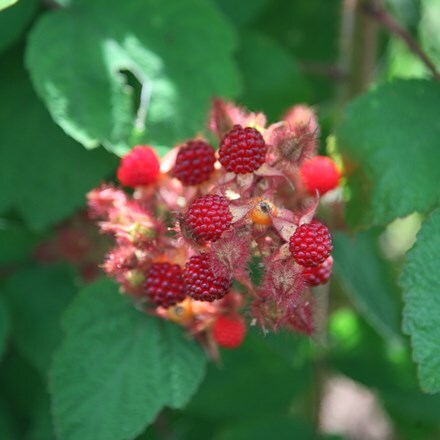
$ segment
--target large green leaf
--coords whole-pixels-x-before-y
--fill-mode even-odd
[[[86,152],[54,124],[44,107],[36,97],[21,63],[20,50],[2,56],[0,60],[8,68],[0,69],[0,95],[5,105],[0,106],[0,211],[15,206],[33,229],[40,229],[65,217],[84,203],[84,194],[113,170],[116,164],[116,159],[103,150]]]
[[[334,261],[335,271],[345,291],[369,323],[385,338],[397,341],[401,339],[400,322],[400,306],[397,285],[391,276],[390,268],[379,253],[376,230],[364,233],[360,233],[351,238],[345,234],[339,233],[334,234]]]
[[[0,0],[0,52],[3,50],[16,40],[22,33],[28,25],[35,13],[38,7],[38,0],[20,0],[20,2],[7,10],[3,10],[3,9],[17,2],[12,0]]]
[[[119,440],[130,439],[143,431],[165,405],[177,408],[183,407],[192,395],[203,377],[206,359],[200,347],[194,342],[186,338],[177,326],[150,317],[136,310],[128,299],[118,293],[117,286],[108,280],[101,280],[86,288],[67,311],[63,324],[66,335],[63,343],[56,355],[51,374],[51,385],[54,420],[58,436],[64,440]]]
[[[36,90],[43,99],[56,122],[69,134],[89,148],[102,144],[113,151],[122,152],[131,146],[133,130],[140,131],[145,119],[143,114],[135,125],[137,101],[126,77],[134,76],[144,87],[145,97],[150,96],[146,121],[148,133],[143,139],[154,145],[170,144],[196,133],[203,125],[211,96],[217,95],[235,96],[239,89],[238,73],[232,60],[232,52],[236,45],[234,32],[226,20],[210,2],[205,0],[169,0],[165,2],[157,0],[129,0],[122,2],[118,0],[72,0],[59,2],[67,7],[43,16],[33,31],[29,41],[27,61]]]
[[[396,218],[407,215],[415,211],[426,212],[438,203],[440,195],[440,124],[438,113],[440,106],[440,83],[422,80],[399,80],[378,87],[357,99],[349,107],[346,117],[337,133],[339,147],[343,155],[347,173],[348,185],[351,195],[347,208],[347,219],[352,226],[363,227],[388,223]]]
[[[404,289],[404,299],[405,303],[404,314],[404,331],[411,336],[413,351],[413,356],[418,365],[419,378],[423,390],[432,393],[440,391],[440,301],[439,297],[440,285],[440,277],[438,268],[440,267],[440,209],[436,209],[423,224],[418,234],[416,243],[408,253],[401,278],[401,283]]]
[[[18,350],[41,372],[45,372],[50,363],[54,350],[61,340],[60,316],[76,291],[73,273],[66,265],[45,267],[35,266],[18,271],[5,282],[6,297],[11,311],[13,330],[13,338]]]

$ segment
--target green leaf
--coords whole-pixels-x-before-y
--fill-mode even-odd
[[[16,225],[0,220],[0,240],[1,244],[0,251],[0,265],[12,263],[25,259],[29,255],[31,251],[42,237],[42,234],[38,234],[28,230],[21,226]]]
[[[438,294],[440,289],[440,276],[438,270],[440,263],[440,209],[436,209],[423,224],[418,234],[416,243],[408,253],[400,281],[404,291],[404,332],[411,336],[414,360],[418,363],[418,371],[421,387],[425,392],[434,393],[440,391],[440,348],[439,344],[440,334],[440,303]]]
[[[231,20],[237,27],[242,27],[248,25],[257,18],[268,4],[269,0],[243,0],[239,2],[235,0],[216,0],[215,2],[218,6]]]
[[[421,0],[422,15],[418,31],[420,36],[420,40],[422,47],[430,58],[436,65],[438,69],[440,66],[440,37],[438,31],[440,23],[440,3],[436,0]]]
[[[239,90],[238,73],[232,60],[232,53],[236,46],[235,35],[227,21],[210,2],[203,0],[170,0],[166,2],[155,0],[99,0],[91,2],[87,0],[70,0],[67,8],[47,14],[37,23],[30,37],[27,55],[27,62],[36,90],[45,102],[55,121],[69,134],[89,149],[101,144],[113,151],[125,152],[134,140],[130,137],[136,133],[136,141],[143,139],[154,145],[168,145],[195,134],[203,125],[211,96],[234,96]],[[137,103],[133,88],[128,83],[134,81],[143,84],[148,110],[146,120],[142,114],[135,125]],[[141,137],[145,121],[148,133]]]
[[[333,235],[334,247],[334,269],[344,289],[347,294],[374,329],[385,338],[396,342],[402,339],[400,328],[400,305],[397,285],[391,275],[391,269],[379,253],[378,244],[378,235],[375,230],[364,233],[358,233],[352,238],[339,232]]]
[[[10,402],[5,402],[2,397],[0,400],[0,438],[3,440],[20,440],[19,430],[18,425],[19,427],[18,421],[15,419],[10,407]]]
[[[310,364],[301,355],[299,342],[288,344],[284,342],[284,353],[279,353],[278,348],[272,341],[281,335],[276,335],[267,342],[261,333],[255,330],[250,330],[246,337],[244,344],[237,350],[223,350],[222,355],[222,366],[209,365],[207,376],[197,395],[189,405],[188,412],[213,421],[224,419],[230,422],[245,416],[254,417],[279,411],[287,411],[292,402],[311,382],[311,371]],[[291,359],[296,355],[297,365],[292,365]]]
[[[33,416],[31,427],[27,436],[25,440],[56,440],[52,424],[51,416],[50,411],[50,399],[47,393],[41,395],[41,396],[36,402],[34,410],[32,414]]]
[[[312,103],[318,102],[323,110],[323,104],[327,99],[334,99],[336,81],[328,76],[334,73],[333,68],[339,55],[338,41],[340,32],[340,21],[341,11],[339,2],[316,0],[299,1],[283,0],[271,0],[259,16],[258,21],[252,24],[252,28],[261,32],[284,47],[295,59],[300,60],[304,71],[308,73],[308,77],[313,93]]]
[[[129,299],[119,294],[117,286],[108,280],[101,280],[84,289],[66,313],[63,323],[66,337],[56,356],[51,372],[52,405],[56,429],[59,437],[65,440],[82,440],[88,438],[96,440],[119,440],[130,439],[139,434],[154,420],[160,410],[166,405],[177,408],[183,407],[195,391],[203,376],[206,359],[200,347],[194,342],[186,338],[177,326],[149,317],[135,309]]]
[[[160,340],[159,345],[162,350],[160,362],[164,372],[163,385],[168,395],[167,400],[167,405],[173,408],[182,408],[188,403],[189,399],[194,393],[195,389],[202,380],[205,373],[204,362],[205,360],[199,347],[182,336],[182,329],[175,325],[171,325],[165,322],[155,321],[156,326],[160,332]]]
[[[283,47],[261,34],[247,32],[243,35],[242,46],[238,57],[244,80],[244,93],[241,99],[251,109],[264,111],[273,121],[280,117],[289,107],[299,102],[310,100],[310,88],[297,63]]]
[[[1,10],[18,2],[15,0],[0,0],[0,52],[9,46],[21,36],[35,14],[38,8],[38,0],[22,0],[12,8],[5,10]]]
[[[399,217],[405,216],[415,211],[426,212],[438,203],[440,195],[440,157],[439,153],[440,123],[438,112],[440,105],[440,83],[422,80],[399,80],[378,87],[357,99],[349,107],[346,117],[337,133],[338,139],[338,146],[342,152],[347,172],[348,186],[351,196],[347,206],[347,220],[354,227],[368,227],[372,225],[384,225]]]
[[[15,4],[19,0],[0,0],[0,11],[9,7]]]
[[[5,105],[0,107],[0,186],[2,190],[0,201],[0,211],[15,206],[33,229],[40,229],[60,220],[84,204],[84,194],[108,175],[116,166],[117,159],[103,150],[89,152],[85,151],[54,124],[44,107],[36,97],[21,63],[20,51],[4,54],[1,58],[9,68],[0,70],[0,94]]]
[[[5,350],[7,343],[9,335],[10,329],[10,321],[9,312],[2,296],[0,296],[0,359],[1,359]]]
[[[13,416],[17,421],[20,434],[18,438],[22,440],[27,429],[27,421],[34,410],[36,400],[41,396],[45,389],[46,384],[43,381],[43,379],[32,366],[32,365],[16,352],[13,346],[10,347],[0,366],[0,402],[3,397],[8,404],[8,408]],[[2,424],[0,420],[0,437],[2,440],[5,438],[2,434],[1,430]]]
[[[318,438],[314,432],[312,427],[304,423],[287,416],[277,416],[275,417],[261,417],[243,421],[222,430],[219,435],[215,436],[215,440],[243,440],[247,439],[258,440],[266,440],[275,436],[276,440],[317,440]]]
[[[60,316],[75,293],[76,289],[72,271],[65,265],[44,267],[34,266],[17,272],[8,279],[5,284],[6,298],[11,312],[13,331],[12,336],[18,351],[36,367],[39,371],[44,373],[50,363],[53,352],[61,340]]]

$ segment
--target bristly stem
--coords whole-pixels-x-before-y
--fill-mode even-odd
[[[431,72],[433,76],[436,80],[440,80],[440,73],[434,64],[425,52],[407,30],[394,19],[385,9],[381,0],[371,0],[363,2],[362,9],[366,14],[374,19],[383,26],[391,33],[402,40],[413,53],[421,59],[426,66]]]

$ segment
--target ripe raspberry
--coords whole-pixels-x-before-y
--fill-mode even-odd
[[[227,199],[222,196],[209,194],[195,200],[190,206],[185,216],[186,223],[193,232],[196,238],[201,240],[214,242],[220,238],[224,231],[228,230],[231,226],[232,216]]]
[[[156,182],[158,179],[160,171],[160,166],[158,158],[154,150],[148,146],[136,146],[127,154],[121,159],[120,165],[117,171],[117,176],[122,185],[134,188],[151,184]]]
[[[311,194],[315,194],[316,189],[321,196],[338,186],[341,175],[339,170],[333,160],[325,156],[317,156],[305,162],[304,162],[300,168],[300,174],[307,191]]]
[[[295,261],[302,266],[310,267],[317,266],[325,261],[330,256],[332,249],[332,243],[331,236],[327,227],[314,219],[311,223],[300,225],[290,238],[290,246],[289,248]]]
[[[221,347],[233,349],[238,347],[242,344],[246,331],[246,327],[244,321],[241,317],[237,315],[238,316],[221,316],[216,320],[212,329],[212,334],[214,339],[217,343]]]
[[[250,127],[243,128],[241,125],[235,125],[223,138],[220,144],[219,153],[219,160],[223,167],[229,172],[233,172],[237,174],[244,174],[252,172],[258,169],[265,161],[267,150],[266,144],[260,132],[254,128]]]
[[[151,302],[159,306],[167,308],[184,300],[186,296],[182,276],[182,271],[179,265],[165,262],[166,263],[153,263],[146,275],[145,288],[146,293]]]
[[[232,280],[225,277],[216,277],[212,271],[209,262],[209,256],[206,254],[192,256],[186,264],[186,266],[183,272],[183,278],[185,285],[187,295],[196,300],[203,301],[207,301],[211,302],[223,298],[229,291],[232,284]]]
[[[183,147],[181,147],[177,156],[174,168],[172,172],[175,177],[181,181],[183,185],[188,186],[200,184],[205,181],[208,180],[214,170],[214,164],[216,160],[214,148],[205,142],[200,140],[188,141]]]
[[[315,286],[327,283],[332,273],[333,258],[330,256],[321,264],[317,266],[311,267],[304,268],[303,275],[306,283],[310,286]]]

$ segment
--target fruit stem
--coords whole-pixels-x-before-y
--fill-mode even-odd
[[[414,54],[421,59],[421,60],[431,72],[433,76],[436,80],[440,80],[440,73],[434,64],[425,52],[407,30],[402,26],[389,14],[388,14],[383,5],[382,0],[370,0],[364,1],[361,6],[363,13],[379,23],[384,27],[392,34],[403,41]]]

